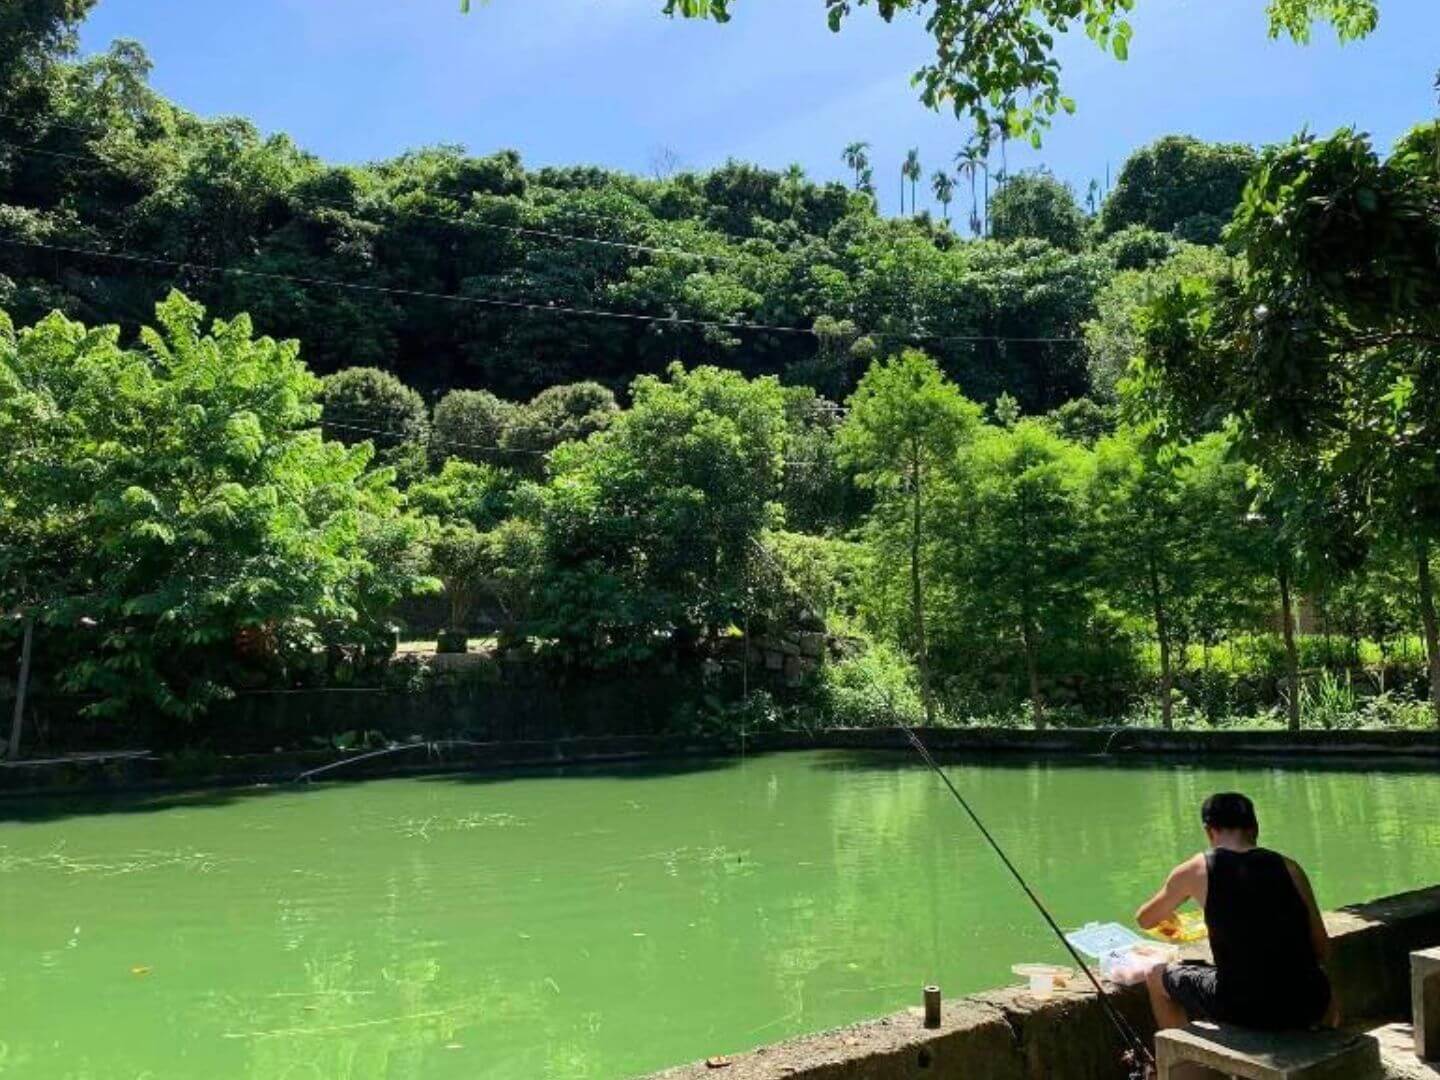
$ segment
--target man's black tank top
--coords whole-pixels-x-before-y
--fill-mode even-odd
[[[1217,972],[1217,993],[1227,1019],[1248,1026],[1278,1028],[1311,1026],[1324,1017],[1331,991],[1315,952],[1310,933],[1308,909],[1281,854],[1262,848],[1241,852],[1217,847],[1206,855],[1208,882],[1204,913]]]

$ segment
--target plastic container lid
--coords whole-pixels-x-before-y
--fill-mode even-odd
[[[1065,934],[1066,940],[1078,951],[1094,959],[1100,959],[1112,953],[1129,949],[1137,945],[1146,943],[1144,938],[1129,928],[1114,922],[1102,923],[1091,922],[1077,930]]]

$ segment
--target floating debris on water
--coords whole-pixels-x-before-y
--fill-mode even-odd
[[[13,852],[7,847],[0,847],[0,873],[34,870],[58,872],[68,874],[94,873],[103,876],[114,876],[163,869],[177,868],[206,874],[220,865],[217,856],[211,853],[181,849],[173,851],[142,850],[122,855],[88,856],[70,856],[62,844],[47,852],[33,855],[21,855]]]
[[[493,828],[503,828],[525,826],[527,822],[512,814],[505,812],[484,813],[474,812],[459,817],[445,818],[434,816],[426,818],[404,818],[395,824],[396,830],[408,837],[428,840],[434,834]]]

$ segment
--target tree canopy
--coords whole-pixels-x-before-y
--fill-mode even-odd
[[[116,327],[89,329],[56,313],[22,333],[0,332],[0,435],[9,447],[0,474],[0,608],[33,609],[58,636],[84,639],[61,676],[68,689],[96,696],[91,710],[109,714],[151,706],[176,719],[190,718],[230,691],[236,636],[247,635],[278,662],[330,640],[380,634],[379,620],[392,603],[425,585],[418,561],[419,522],[404,513],[389,470],[370,470],[371,448],[323,441],[316,426],[318,382],[299,361],[297,344],[254,337],[248,317],[215,321],[207,330],[202,307],[176,293],[156,309],[156,326],[143,331],[137,348],[124,347]]]
[[[971,118],[982,137],[988,140],[999,125],[1012,136],[1028,136],[1036,146],[1054,114],[1074,111],[1076,103],[1062,92],[1060,65],[1054,54],[1058,36],[1079,29],[1099,48],[1121,61],[1127,59],[1133,32],[1128,18],[1135,0],[1024,0],[999,6],[984,0],[822,0],[830,28],[838,32],[856,8],[871,7],[886,23],[909,13],[923,18],[936,50],[933,59],[919,68],[914,78],[928,107],[952,109],[956,115]],[[1378,25],[1378,0],[1268,0],[1266,10],[1271,38],[1285,36],[1302,43],[1308,41],[1316,23],[1329,23],[1342,42],[1364,37]],[[665,13],[728,21],[740,0],[665,0]]]

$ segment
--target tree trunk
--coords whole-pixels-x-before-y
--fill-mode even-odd
[[[1029,622],[1026,618],[1022,624],[1022,638],[1032,711],[1033,726],[1040,731],[1046,727],[1043,698],[1041,692],[1036,659],[1036,652]]]
[[[1160,697],[1162,724],[1165,730],[1173,730],[1172,677],[1169,634],[1159,576],[1154,557],[1150,556],[1148,563],[1151,592],[1161,669]]]
[[[913,466],[912,481],[912,528],[910,560],[912,603],[917,661],[926,725],[933,727],[935,722],[935,709],[931,686],[923,602],[923,593],[920,562],[921,553],[922,504],[921,467],[917,461]]]
[[[1288,708],[1289,730],[1298,732],[1301,726],[1299,686],[1299,669],[1298,654],[1295,639],[1291,595],[1291,585],[1288,568],[1281,563],[1277,573],[1282,609],[1282,628],[1286,657],[1287,679],[1289,697]]]
[[[23,629],[21,658],[17,690],[7,754],[9,760],[16,760],[19,755],[23,731],[23,724],[30,673],[33,648],[34,618],[33,614],[24,614],[23,619]]]
[[[1422,539],[1417,547],[1417,571],[1420,604],[1427,655],[1429,679],[1429,697],[1438,725],[1440,725],[1440,631],[1437,627],[1437,620],[1429,558],[1429,539]]]

